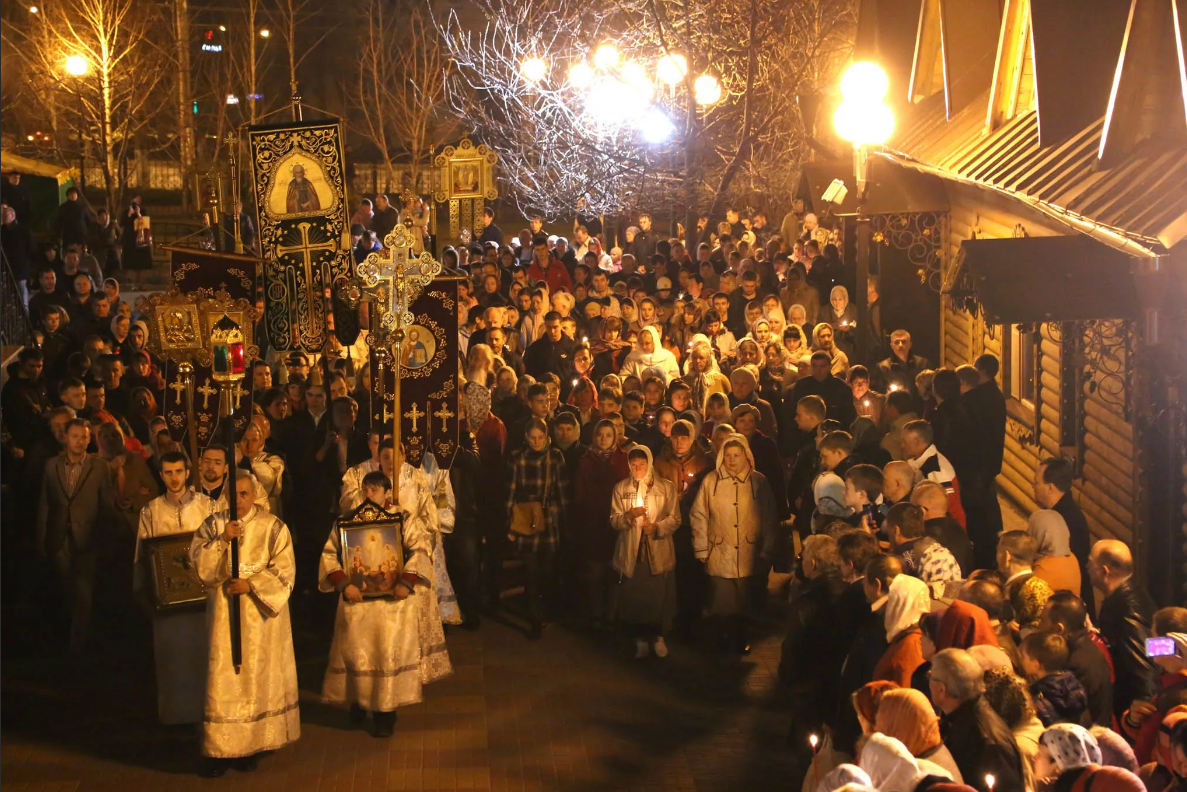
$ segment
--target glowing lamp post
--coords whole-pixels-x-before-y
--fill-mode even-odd
[[[71,55],[66,58],[64,64],[64,70],[75,79],[78,104],[77,112],[78,116],[77,134],[79,154],[79,190],[85,190],[85,145],[83,135],[84,119],[85,115],[82,91],[84,83],[83,79],[89,71],[90,65],[86,57],[79,55]]]
[[[883,145],[894,130],[894,116],[890,108],[884,101],[889,85],[888,78],[882,68],[872,62],[859,62],[850,66],[842,77],[840,85],[842,101],[834,113],[834,125],[839,136],[853,145],[854,155],[854,172],[857,189],[856,225],[858,330],[855,341],[858,358],[864,360],[868,352],[868,292],[871,222],[864,205],[868,180],[868,156],[870,147]]]
[[[211,327],[211,353],[212,377],[218,383],[220,391],[219,413],[226,426],[226,455],[228,466],[227,476],[223,491],[227,496],[229,520],[238,521],[238,514],[235,455],[234,400],[240,384],[246,375],[246,348],[243,330],[229,315],[225,314]],[[229,617],[232,657],[232,661],[237,674],[242,662],[242,646],[240,620],[240,595],[233,595],[229,604]],[[239,576],[239,542],[237,538],[231,540],[231,577],[236,580]]]

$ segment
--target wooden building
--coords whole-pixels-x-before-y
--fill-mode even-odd
[[[1182,0],[1093,0],[1090,12],[1080,0],[863,0],[856,59],[877,61],[889,74],[897,131],[873,160],[866,213],[873,215],[874,247],[915,245],[919,281],[931,287],[916,305],[925,322],[937,321],[938,362],[954,368],[990,351],[1002,360],[1001,386],[1008,399],[1008,437],[998,490],[1026,511],[1034,510],[1032,483],[1039,460],[1060,454],[1074,460],[1078,476],[1074,493],[1098,537],[1118,537],[1134,547],[1141,573],[1160,602],[1187,603],[1187,494],[1184,490],[1187,438],[1183,396],[1187,391],[1187,125],[1187,4]],[[918,285],[882,273],[883,300],[905,291],[918,296]]]

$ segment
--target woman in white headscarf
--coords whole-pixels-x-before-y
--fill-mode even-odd
[[[1034,763],[1034,778],[1041,789],[1073,789],[1075,780],[1089,768],[1102,763],[1102,755],[1097,741],[1088,730],[1076,724],[1057,723],[1045,730],[1038,740],[1039,744]]]
[[[655,475],[651,451],[646,446],[637,445],[627,455],[629,476],[615,485],[611,498],[610,526],[618,535],[611,565],[618,574],[615,596],[615,613],[618,621],[629,628],[636,640],[636,658],[643,659],[653,648],[657,657],[666,657],[668,652],[663,635],[671,629],[676,607],[675,574],[675,551],[672,536],[680,524],[679,504],[675,484]]]
[[[813,327],[812,334],[812,346],[815,351],[826,351],[831,357],[831,372],[836,376],[844,377],[849,367],[849,359],[847,354],[836,345],[834,328],[828,322],[820,322]]]
[[[1064,519],[1058,512],[1045,509],[1034,512],[1028,520],[1028,531],[1035,540],[1038,547],[1038,556],[1032,566],[1034,574],[1048,583],[1053,591],[1067,590],[1079,596],[1082,583],[1079,562],[1071,552],[1069,530]]]
[[[742,434],[730,433],[724,440],[718,453],[715,469],[706,475],[694,500],[690,513],[695,557],[704,563],[709,579],[709,611],[726,622],[725,639],[733,643],[735,650],[748,654],[747,621],[753,611],[758,593],[763,590],[769,563],[775,548],[778,517],[772,488],[763,474],[757,471],[747,439]]]
[[[640,333],[634,350],[628,355],[619,373],[623,380],[629,376],[637,376],[641,382],[652,376],[660,376],[666,386],[680,375],[678,363],[673,353],[663,347],[658,330],[653,326],[646,326]]]
[[[930,612],[931,601],[929,587],[921,580],[906,574],[900,574],[894,578],[889,587],[887,600],[884,610],[884,624],[889,645],[875,667],[872,680],[885,680],[893,682],[904,688],[910,688],[912,675],[924,661],[922,649],[922,634],[918,624],[921,617]]]
[[[934,776],[950,781],[952,777],[949,772],[926,759],[916,759],[901,741],[877,732],[870,736],[861,751],[858,764],[869,776],[874,787],[887,792],[913,792],[923,779]]]
[[[854,354],[857,316],[856,308],[851,302],[847,288],[842,285],[836,285],[830,291],[830,306],[825,312],[825,318],[821,320],[831,324],[836,335],[835,344],[850,357]]]

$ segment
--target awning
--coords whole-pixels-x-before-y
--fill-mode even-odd
[[[943,182],[939,177],[900,167],[883,158],[871,157],[869,161],[867,196],[864,206],[865,213],[873,215],[948,211],[949,205]],[[806,210],[818,214],[851,215],[857,212],[856,187],[852,157],[841,160],[829,160],[806,163],[802,170],[798,197],[804,200]],[[841,205],[826,203],[821,197],[834,180],[841,180],[849,191]]]
[[[1141,304],[1132,271],[1133,257],[1082,235],[1069,236],[963,240],[960,248],[965,280],[982,306],[989,324],[1005,324],[1134,318],[1139,315]]]
[[[76,176],[76,170],[65,166],[27,158],[4,149],[0,154],[0,169],[5,173],[16,172],[56,179],[61,186]]]

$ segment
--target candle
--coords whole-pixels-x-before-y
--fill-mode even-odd
[[[583,341],[584,343],[588,343],[589,339],[588,336],[583,336]]]
[[[994,789],[996,780],[994,774],[985,774],[985,783],[990,792]]]
[[[900,389],[900,386],[896,383],[894,383],[890,385],[889,390],[892,392],[896,391]]]
[[[814,779],[816,785],[819,785],[819,777],[817,755],[817,749],[819,740],[817,734],[811,734],[809,737],[809,741],[812,751],[813,756],[812,759]]]
[[[870,406],[870,402],[867,398],[866,400],[863,400],[863,404],[865,407],[869,407]]]
[[[577,379],[573,379],[572,382],[572,386],[575,387],[578,385],[579,380]]]

